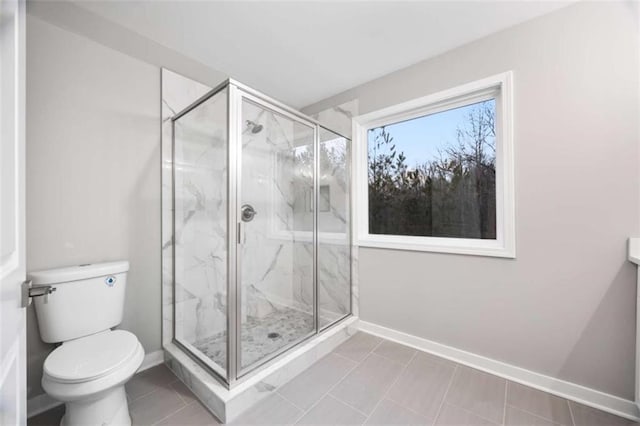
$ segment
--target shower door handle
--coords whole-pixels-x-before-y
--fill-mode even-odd
[[[245,236],[244,225],[242,222],[238,222],[237,225],[237,244],[244,244],[245,240]]]

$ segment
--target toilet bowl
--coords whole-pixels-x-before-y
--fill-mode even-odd
[[[134,334],[121,330],[114,330],[99,333],[67,342],[53,351],[45,361],[42,382],[43,389],[54,398],[67,404],[63,425],[87,425],[91,424],[126,425],[130,424],[127,402],[124,385],[139,368],[144,357],[144,351]]]
[[[122,319],[128,262],[114,262],[33,272],[28,275],[34,286],[49,286],[55,289],[47,298],[37,298],[34,303],[42,341],[62,344],[49,354],[43,365],[42,387],[48,395],[66,404],[66,411],[61,423],[66,426],[107,425],[131,425],[124,385],[135,373],[141,365],[144,357],[144,350],[135,335],[125,330],[112,330]]]

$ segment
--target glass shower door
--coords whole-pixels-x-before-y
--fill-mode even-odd
[[[227,376],[227,325],[228,241],[228,198],[227,194],[228,174],[228,119],[227,108],[229,92],[226,87],[199,104],[175,116],[173,124],[174,143],[173,150],[174,265],[174,336],[176,341],[223,378]]]
[[[291,114],[261,105],[260,101],[243,96],[241,104],[241,115],[238,196],[238,283],[239,305],[237,320],[239,324],[238,331],[239,376],[265,362],[292,345],[315,333],[316,327],[314,276],[314,224],[315,220],[314,171],[314,147],[315,129],[313,125],[299,120]]]

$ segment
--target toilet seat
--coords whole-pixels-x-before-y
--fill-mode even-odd
[[[108,375],[127,363],[136,355],[139,343],[135,335],[123,330],[106,331],[67,342],[56,349],[47,357],[44,363],[44,373],[49,379],[59,383],[79,383],[95,380]]]
[[[144,357],[144,350],[134,334],[122,330],[104,332],[67,342],[53,351],[45,361],[42,383],[43,388],[49,395],[58,400],[65,402],[84,400],[92,400],[114,388],[122,385],[131,378],[141,365]],[[119,354],[121,358],[107,356],[104,348],[113,343],[118,343],[121,345],[108,354]],[[75,348],[80,351],[75,353]]]

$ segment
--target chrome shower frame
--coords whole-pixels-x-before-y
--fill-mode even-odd
[[[292,349],[341,323],[352,316],[353,309],[352,290],[352,227],[350,221],[346,230],[349,258],[349,312],[343,316],[326,325],[321,327],[319,321],[318,274],[318,261],[319,239],[318,223],[320,152],[320,129],[325,129],[346,140],[347,166],[351,168],[351,139],[286,105],[232,79],[227,79],[172,117],[172,157],[175,161],[175,122],[223,90],[228,89],[227,96],[227,255],[227,310],[226,371],[213,362],[205,360],[193,353],[191,349],[176,339],[176,310],[173,308],[173,331],[172,342],[182,349],[188,356],[207,370],[221,382],[230,389],[271,365]],[[241,279],[241,266],[242,258],[237,254],[242,224],[240,192],[242,173],[242,159],[241,138],[243,125],[241,105],[243,101],[248,101],[260,107],[283,116],[312,128],[314,133],[313,142],[314,164],[313,189],[313,305],[314,327],[313,331],[247,367],[241,369],[240,358],[242,351],[238,329],[241,323],[241,302],[242,298]],[[176,182],[175,167],[172,171],[173,234],[175,236],[175,214]],[[351,170],[345,175],[350,192],[347,204],[350,218],[352,210]],[[175,266],[176,265],[175,243],[172,248],[173,266],[173,300],[176,300]]]

